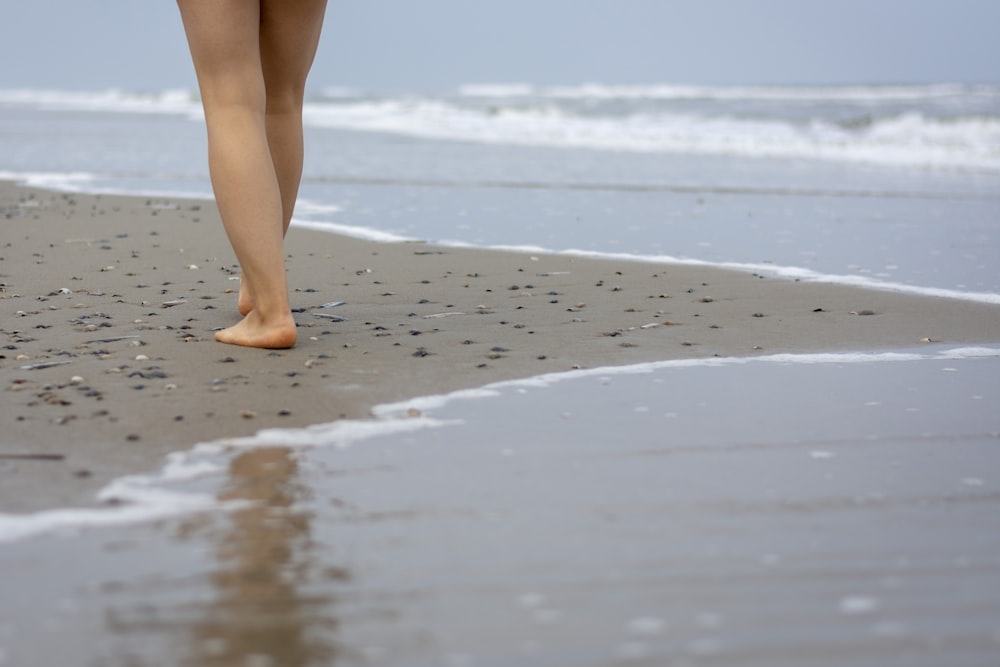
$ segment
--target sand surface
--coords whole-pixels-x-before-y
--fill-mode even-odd
[[[165,453],[216,438],[366,416],[376,404],[562,370],[678,358],[910,347],[924,341],[961,344],[996,342],[1000,336],[1000,306],[785,280],[720,269],[440,247],[419,243],[377,243],[295,228],[287,240],[288,267],[301,342],[291,351],[266,351],[221,345],[213,341],[213,329],[235,323],[238,272],[213,203],[204,201],[57,193],[0,182],[0,335],[0,382],[5,394],[0,409],[0,512],[11,513],[94,503],[94,492],[117,475],[157,468]]]

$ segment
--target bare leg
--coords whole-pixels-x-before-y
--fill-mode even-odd
[[[291,88],[302,90],[318,37],[323,5],[319,0],[285,0],[279,6],[242,0],[178,0],[199,82],[208,127],[209,163],[213,186],[225,229],[241,266],[250,307],[241,323],[217,333],[217,341],[266,348],[292,347],[296,340],[295,324],[290,312],[284,265],[283,238],[301,173],[301,124],[288,158],[286,149],[280,147],[274,155],[268,135],[273,135],[276,146],[284,137],[271,131],[267,118],[271,102],[267,86],[274,82],[276,95],[288,81]],[[302,39],[283,19],[297,16],[299,8],[319,6],[319,14],[313,12],[315,39],[304,64],[292,69],[272,60],[270,43],[280,35]],[[294,83],[292,75],[301,70],[301,83]],[[301,91],[298,98],[299,119],[301,114]],[[268,58],[266,69],[261,59]]]
[[[280,191],[283,216],[283,234],[287,232],[292,217],[302,175],[303,153],[302,109],[306,79],[314,58],[319,41],[327,0],[263,0],[260,4],[260,54],[266,94],[265,124],[268,143]],[[249,283],[241,281],[239,309],[244,316],[254,308],[254,302]]]

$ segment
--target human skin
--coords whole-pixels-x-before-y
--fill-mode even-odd
[[[284,261],[283,239],[290,222],[301,178],[303,158],[302,112],[305,84],[319,41],[327,0],[178,0],[204,107],[208,137],[209,168],[213,187],[223,224],[242,271],[238,308],[243,318],[239,323],[216,333],[216,340],[225,343],[264,348],[287,348],[296,344],[296,327],[290,311]]]

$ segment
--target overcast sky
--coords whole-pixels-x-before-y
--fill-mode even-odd
[[[374,90],[443,91],[464,83],[646,83],[743,84],[978,82],[1000,82],[1000,0],[574,0],[330,0],[323,40],[311,80],[312,87],[342,86]],[[175,3],[171,0],[0,0],[0,88],[126,89],[142,91],[195,86]]]

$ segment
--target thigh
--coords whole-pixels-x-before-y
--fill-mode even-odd
[[[318,46],[327,0],[261,0],[260,5],[260,49],[262,69],[269,98],[298,97],[301,105],[301,95]]]
[[[217,102],[261,104],[263,97],[263,81],[260,56],[260,3],[256,0],[178,0],[178,3],[203,99],[207,106]]]

